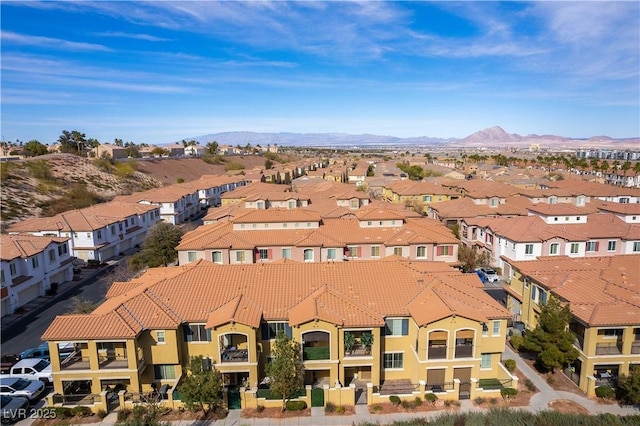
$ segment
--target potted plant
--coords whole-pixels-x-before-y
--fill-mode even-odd
[[[345,352],[351,354],[354,348],[356,343],[354,334],[350,332],[345,332],[344,335],[344,344]]]
[[[365,347],[365,351],[367,355],[370,355],[371,351],[371,345],[373,344],[374,338],[372,333],[370,332],[363,332],[361,335],[361,344]]]

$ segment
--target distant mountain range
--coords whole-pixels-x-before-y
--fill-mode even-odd
[[[374,147],[387,148],[409,146],[467,148],[504,148],[527,147],[533,144],[538,144],[542,148],[564,148],[577,149],[602,148],[619,149],[638,148],[640,144],[640,138],[615,139],[605,136],[596,136],[586,139],[580,139],[551,135],[538,135],[534,134],[523,136],[507,132],[498,125],[472,134],[462,139],[450,138],[417,137],[405,138],[367,134],[356,135],[340,133],[260,133],[243,131],[218,133],[186,138],[184,140],[194,140],[203,145],[214,140],[220,144],[244,146],[248,144],[255,146],[259,144],[264,147],[268,145],[323,147],[329,148]]]

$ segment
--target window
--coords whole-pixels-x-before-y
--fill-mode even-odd
[[[31,258],[32,262],[32,266],[33,268],[37,268],[39,266],[39,262],[37,257],[35,256]]]
[[[189,253],[188,251],[188,262],[192,262],[196,261],[197,257],[195,252],[190,251]]]
[[[385,335],[390,336],[404,336],[408,335],[408,319],[385,319]]]
[[[499,205],[499,200],[495,198],[492,198],[490,201],[490,205],[491,207],[495,207]]]
[[[549,204],[557,204],[557,197],[549,197]]]
[[[579,244],[577,243],[572,243],[570,247],[570,253],[573,254],[577,254],[579,251]]]
[[[62,244],[58,246],[58,255],[61,256],[67,253],[67,246],[66,244]]]
[[[102,235],[101,230],[98,230],[97,233],[97,239],[101,239],[102,237]]]
[[[269,258],[269,250],[267,249],[259,249],[258,252],[258,259],[261,260],[268,260]]]
[[[11,276],[17,275],[16,274],[16,266],[13,262],[9,264],[10,272]]]
[[[633,243],[633,252],[640,252],[640,241],[637,241]]]
[[[313,262],[314,260],[314,253],[313,249],[305,249],[303,253],[304,253],[304,261],[307,262]]]
[[[491,354],[489,353],[482,353],[481,356],[480,368],[483,369],[487,369],[491,368]]]
[[[537,286],[533,285],[531,289],[531,299],[535,301],[537,301]]]
[[[245,261],[245,252],[243,251],[237,251],[236,254],[236,261],[240,263],[246,262]]]
[[[296,202],[294,201],[289,201],[288,204],[289,209],[294,209],[296,206]]]
[[[222,264],[222,252],[218,251],[214,251],[213,253],[212,251],[212,262],[220,264]]]
[[[187,342],[206,342],[211,341],[210,336],[209,330],[205,329],[205,324],[186,324],[185,327],[185,333]]]
[[[615,251],[616,249],[616,241],[614,240],[610,240],[612,241],[608,241],[608,246],[607,250],[610,251]]]
[[[329,248],[327,251],[327,259],[330,260],[335,260],[337,259],[337,255],[336,250],[335,248]]]
[[[417,249],[417,257],[420,258],[425,258],[426,256],[426,247],[424,246],[418,246]]]
[[[532,255],[533,253],[533,244],[526,244],[525,247],[525,254],[528,255]]]
[[[92,234],[90,233],[86,233],[86,237],[87,239],[91,239],[92,238]]]
[[[291,259],[291,248],[283,248],[282,251],[282,258],[287,259]]]
[[[539,304],[542,305],[546,305],[547,297],[547,292],[541,289],[539,291],[540,295],[539,296]]]
[[[111,226],[111,233],[112,235],[116,235],[116,231],[115,226]]]
[[[371,257],[379,257],[380,255],[380,247],[378,246],[372,246],[371,249]]]
[[[598,251],[598,246],[599,246],[598,242],[592,241],[588,241],[586,244],[586,250],[587,252],[591,252]]]
[[[548,252],[552,255],[557,255],[559,252],[559,244],[557,243],[552,243],[550,247],[550,252]]]
[[[488,336],[488,327],[486,323],[482,323],[482,336]]]
[[[176,378],[175,371],[175,365],[154,365],[154,373],[155,379],[160,380],[173,380]]]
[[[280,331],[284,332],[288,337],[292,338],[292,330],[287,322],[270,322],[266,323],[261,323],[261,332],[262,340],[266,340],[275,339]]]
[[[348,257],[360,257],[361,253],[361,248],[357,246],[349,246],[348,249]]]
[[[500,335],[500,331],[501,321],[499,320],[494,320],[493,323],[492,336],[498,336]]]
[[[432,197],[430,195],[426,195],[421,198],[423,198],[423,202],[430,202],[432,201]]]
[[[49,255],[49,259],[51,262],[55,261],[56,257],[55,250],[51,249],[48,253]]]
[[[453,255],[453,250],[452,246],[438,246],[437,249],[437,256],[449,256]]]
[[[351,208],[356,209],[354,208],[358,208],[359,204],[359,200],[355,199],[353,200],[351,200],[350,203]]]
[[[604,337],[609,338],[615,338],[622,337],[622,329],[604,329],[603,332]]]
[[[384,353],[384,369],[403,369],[403,353]]]
[[[156,341],[158,344],[162,344],[166,343],[165,336],[165,331],[163,330],[159,330],[157,331],[156,332]]]

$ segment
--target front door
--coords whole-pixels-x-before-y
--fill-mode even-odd
[[[471,368],[469,367],[467,368],[454,368],[454,379],[459,379],[460,381],[459,394],[458,398],[461,400],[470,399],[471,389]]]
[[[228,408],[229,410],[236,409],[241,409],[241,401],[239,389],[236,387],[229,387],[228,392]]]

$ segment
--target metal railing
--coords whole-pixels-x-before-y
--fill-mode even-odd
[[[446,359],[447,355],[447,347],[435,347],[429,346],[428,349],[428,359]]]
[[[467,344],[463,345],[456,345],[455,350],[455,358],[468,358],[473,356],[473,345],[471,344]]]
[[[622,352],[622,344],[619,342],[613,342],[609,343],[596,343],[596,350],[595,355],[620,355]]]
[[[94,394],[67,394],[69,395],[53,394],[53,404],[72,405],[92,405],[101,402],[102,398],[100,395]]]

